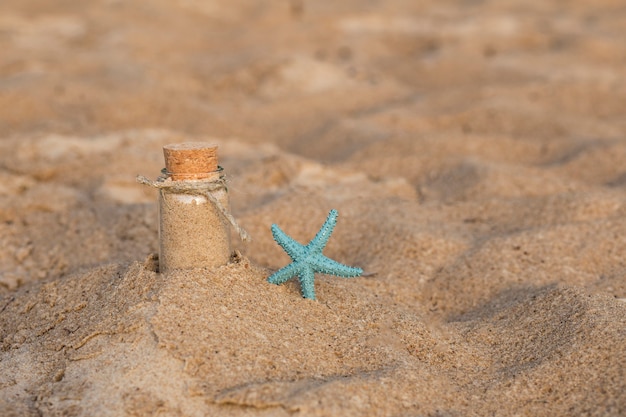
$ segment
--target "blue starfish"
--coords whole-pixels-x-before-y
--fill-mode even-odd
[[[299,243],[287,235],[274,223],[271,228],[274,239],[285,251],[291,258],[293,262],[277,271],[268,278],[268,282],[279,285],[297,275],[301,285],[302,294],[304,298],[315,300],[314,275],[317,272],[346,278],[359,276],[363,273],[362,269],[345,265],[324,256],[322,252],[332,233],[337,221],[338,211],[333,209],[329,214],[324,224],[314,238],[305,246]]]

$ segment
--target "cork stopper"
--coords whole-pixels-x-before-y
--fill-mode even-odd
[[[186,142],[184,143],[170,144],[163,147],[166,169],[172,180],[195,180],[212,178],[219,174],[218,170],[217,145],[201,142]]]

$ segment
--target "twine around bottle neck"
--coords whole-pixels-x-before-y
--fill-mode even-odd
[[[154,188],[161,189],[181,194],[200,195],[205,196],[216,208],[221,215],[231,224],[242,240],[247,242],[251,240],[250,235],[241,227],[230,213],[219,201],[213,194],[214,192],[227,189],[226,181],[223,175],[213,179],[183,180],[174,181],[170,178],[166,176],[160,176],[155,182],[143,176],[139,175],[136,178],[138,183],[150,186]],[[165,168],[162,173],[167,176]]]

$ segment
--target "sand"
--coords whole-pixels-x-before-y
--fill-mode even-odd
[[[270,2],[191,0],[49,2],[42,0],[4,0],[0,5],[0,369],[0,416],[620,416],[626,413],[626,12],[621,1],[416,1]],[[185,141],[216,142],[228,181],[232,213],[254,241],[244,244],[233,233],[234,255],[227,266],[158,274],[157,191],[135,183],[136,174],[155,178],[163,166],[162,145]],[[264,280],[290,260],[271,238],[272,222],[303,244],[311,240],[332,208],[339,210],[338,225],[324,253],[335,260],[365,269],[364,277],[348,279],[317,275],[317,301],[302,299],[297,280],[275,287]]]

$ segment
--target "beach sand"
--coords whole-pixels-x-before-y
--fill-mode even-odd
[[[626,13],[622,1],[383,1],[379,2],[245,1],[85,1],[3,0],[0,11],[0,416],[620,416],[626,413]],[[232,213],[253,238],[252,243],[234,242],[232,262],[220,268],[158,273],[157,192],[134,181],[138,173],[155,179],[163,166],[162,145],[184,141],[216,142],[228,182]],[[273,240],[269,227],[275,223],[296,240],[308,243],[333,207],[339,211],[338,224],[324,254],[365,271],[364,277],[346,279],[317,274],[317,301],[302,299],[297,279],[276,287],[265,278],[291,260]]]

